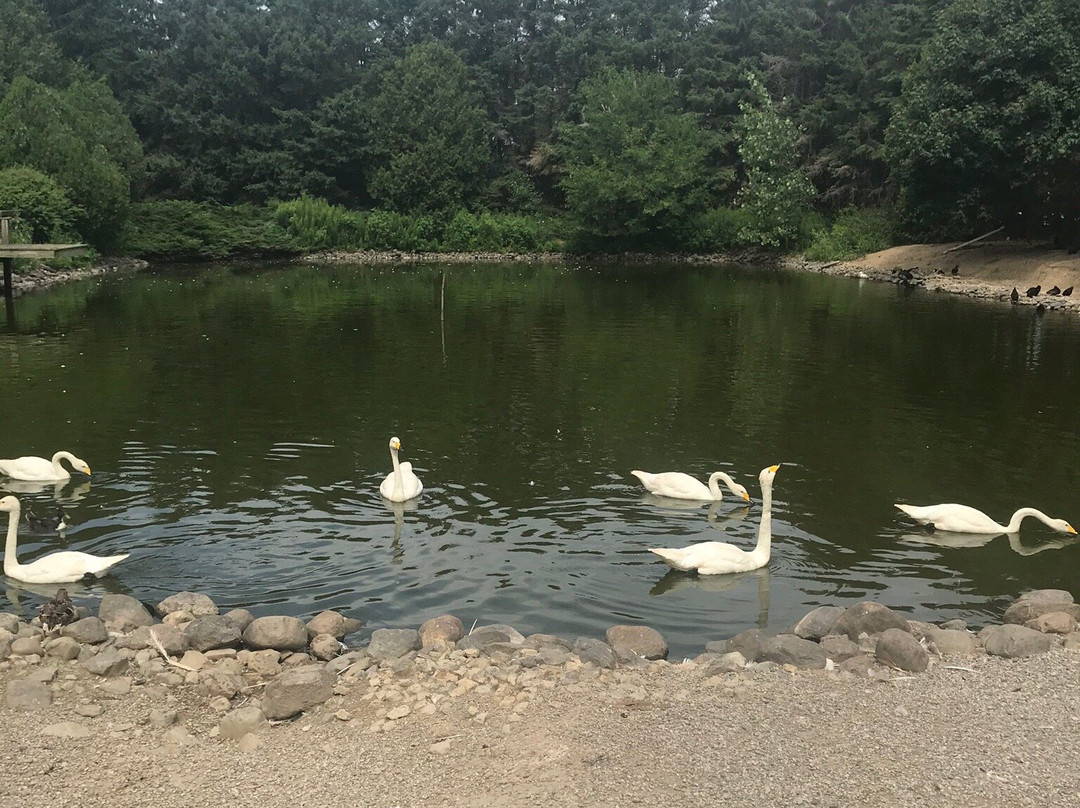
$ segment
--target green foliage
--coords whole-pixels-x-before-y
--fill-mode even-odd
[[[561,183],[568,208],[587,235],[602,238],[623,238],[634,244],[669,244],[673,236],[707,201],[708,172],[705,166],[714,140],[698,124],[696,116],[679,112],[674,83],[662,74],[606,69],[584,83],[579,91],[581,106],[580,123],[560,126],[558,150],[564,173]]]
[[[903,103],[891,122],[887,140],[894,169],[902,190],[902,211],[908,231],[920,236],[940,239],[969,236],[999,224],[1011,213],[1020,213],[1030,222],[1080,213],[1080,191],[1071,179],[1064,188],[1058,179],[1080,171],[1080,6],[1070,0],[957,0],[941,15],[936,30],[904,82]]]
[[[84,239],[101,248],[113,247],[127,213],[132,175],[138,171],[141,149],[136,134],[107,88],[100,82],[75,82],[65,90],[56,90],[23,77],[14,80],[0,104],[0,167],[20,165],[32,167],[52,177],[64,188],[79,210],[75,224]]]
[[[339,249],[348,250],[360,249],[364,242],[365,221],[362,214],[350,211],[319,198],[303,197],[296,200],[280,203],[274,207],[273,218],[295,245],[307,250]]]
[[[799,242],[801,222],[813,199],[813,187],[800,170],[797,151],[798,131],[793,123],[779,114],[763,84],[753,73],[749,79],[753,100],[739,105],[742,114],[739,124],[739,153],[746,176],[738,195],[739,207],[750,215],[752,221],[740,230],[740,239],[746,243],[777,248],[793,246]]]
[[[172,200],[132,204],[130,218],[124,232],[124,248],[131,254],[142,257],[173,261],[215,259],[244,255],[297,252],[298,248],[277,224],[267,208],[251,205],[223,206],[213,203]]]
[[[743,246],[741,233],[752,224],[752,216],[746,210],[723,207],[718,207],[709,209],[697,215],[693,221],[691,232],[686,241],[687,248],[695,252],[707,253],[724,251]]]
[[[445,211],[473,201],[481,188],[489,157],[486,132],[487,121],[480,97],[461,58],[443,44],[431,43],[411,48],[401,60],[384,72],[380,93],[372,100],[370,139],[375,166],[371,179],[370,190],[372,197],[397,211]]]
[[[82,212],[70,200],[64,189],[50,177],[35,169],[23,167],[0,169],[0,209],[16,211],[19,220],[14,237],[26,239],[33,243],[60,243],[78,239],[75,230],[75,222]]]
[[[0,97],[5,93],[13,80],[18,76],[25,76],[52,86],[64,86],[77,71],[75,65],[62,58],[61,51],[48,31],[49,21],[37,0],[0,0]]]
[[[852,207],[842,210],[830,227],[816,229],[812,236],[812,242],[803,255],[806,259],[816,261],[848,260],[893,246],[894,222],[891,212],[879,209],[860,209]]]

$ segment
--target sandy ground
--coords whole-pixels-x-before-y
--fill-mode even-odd
[[[470,692],[429,716],[415,713],[376,733],[371,730],[377,702],[363,702],[358,691],[339,696],[309,715],[265,729],[255,750],[212,737],[218,718],[191,689],[135,684],[125,696],[103,693],[104,680],[87,675],[45,710],[21,713],[0,706],[0,804],[16,808],[227,806],[351,808],[358,806],[710,806],[902,806],[986,808],[1076,805],[1080,785],[1074,750],[1080,745],[1080,652],[1059,649],[1024,661],[981,657],[939,661],[918,677],[895,672],[887,682],[870,681],[834,672],[790,672],[774,666],[704,679],[701,666],[673,664],[620,672],[618,685],[556,679],[541,697],[511,709]],[[179,743],[150,721],[152,712],[173,709],[190,737]],[[73,720],[92,734],[84,738],[52,737],[43,729]],[[90,701],[106,706],[98,718],[80,717],[73,709]]]
[[[830,274],[897,282],[902,269],[911,272],[913,282],[927,289],[1007,302],[1013,288],[1017,288],[1021,305],[1043,305],[1049,309],[1080,310],[1080,253],[1071,255],[1062,250],[1053,250],[1043,245],[1023,241],[987,240],[957,249],[958,244],[918,244],[895,247],[847,262],[812,263],[788,262],[794,268]],[[1074,285],[1078,289],[1070,298],[1046,294],[1054,285],[1063,290]],[[1030,298],[1024,293],[1036,285],[1041,286],[1040,294]]]

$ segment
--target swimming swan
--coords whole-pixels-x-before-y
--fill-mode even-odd
[[[0,459],[0,473],[17,480],[36,481],[58,481],[70,479],[71,475],[59,462],[65,458],[72,466],[74,470],[90,475],[91,471],[88,464],[66,451],[59,451],[53,455],[51,461],[41,457],[27,456],[11,459]]]
[[[728,543],[720,542],[703,542],[677,549],[649,549],[662,558],[675,569],[683,571],[695,570],[702,575],[709,575],[742,572],[764,567],[769,561],[771,553],[771,495],[774,476],[780,463],[761,470],[759,476],[762,492],[762,514],[756,547],[748,552]]]
[[[380,493],[387,499],[393,502],[402,502],[419,496],[423,489],[422,481],[412,472],[412,466],[410,462],[398,463],[398,452],[402,446],[398,437],[391,437],[389,445],[394,470],[383,480],[380,486]]]
[[[1065,520],[1052,518],[1034,508],[1021,508],[1014,513],[1008,525],[999,525],[984,513],[972,507],[953,503],[926,506],[918,506],[895,504],[897,508],[921,524],[930,526],[938,530],[965,533],[997,534],[1018,532],[1022,521],[1027,517],[1035,517],[1056,531],[1072,534],[1077,534],[1076,530]]]
[[[127,558],[129,554],[101,557],[75,551],[63,551],[50,554],[23,566],[17,559],[17,530],[21,505],[16,497],[7,496],[0,499],[0,512],[9,512],[3,569],[5,575],[15,580],[31,584],[76,582],[89,574],[99,577],[114,565]]]
[[[717,480],[723,480],[731,492],[745,501],[750,501],[750,497],[745,487],[735,482],[730,476],[723,472],[715,472],[710,476],[708,487],[689,475],[681,472],[668,472],[655,474],[638,470],[630,472],[638,478],[649,492],[656,495],[679,499],[706,501],[718,501],[723,498]]]

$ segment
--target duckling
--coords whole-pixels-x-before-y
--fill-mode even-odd
[[[1070,286],[1063,290],[1061,294],[1066,297],[1071,296],[1074,287]]]
[[[1055,285],[1047,291],[1047,295],[1055,295],[1053,296],[1059,295],[1061,291],[1059,287]]]
[[[27,525],[30,530],[36,532],[49,532],[51,531],[62,532],[69,526],[66,521],[67,516],[62,507],[57,506],[57,515],[50,517],[36,517],[28,507],[24,517]]]
[[[1010,297],[1012,303],[1015,304],[1019,301],[1019,294],[1017,288],[1013,287]]]
[[[1029,288],[1026,292],[1026,297],[1032,298],[1036,296],[1040,293],[1041,289],[1041,285],[1037,285]]]
[[[74,605],[65,588],[59,588],[54,598],[44,603],[40,608],[38,614],[41,626],[46,635],[56,632],[62,627],[74,621],[75,615]]]

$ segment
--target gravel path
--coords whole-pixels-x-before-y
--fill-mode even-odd
[[[135,685],[128,694],[109,696],[104,680],[60,672],[62,694],[48,709],[25,713],[0,706],[0,805],[45,808],[97,805],[167,808],[183,806],[407,806],[632,805],[697,806],[713,804],[855,806],[1062,806],[1078,804],[1075,750],[1080,744],[1080,652],[1059,649],[1021,661],[980,656],[958,663],[965,671],[939,661],[925,674],[875,682],[836,672],[794,672],[770,665],[705,679],[701,665],[654,663],[643,669],[609,672],[614,681],[551,670],[537,696],[507,706],[475,692],[447,701],[429,715],[415,712],[393,723],[377,720],[378,700],[364,701],[361,689],[338,696],[317,711],[263,732],[253,750],[211,736],[220,719],[192,689]],[[51,737],[41,730],[69,720],[93,734],[85,738]],[[100,717],[80,717],[73,708],[91,700],[106,707]],[[161,729],[162,711],[178,711],[179,725]],[[397,683],[407,690],[414,670]]]

